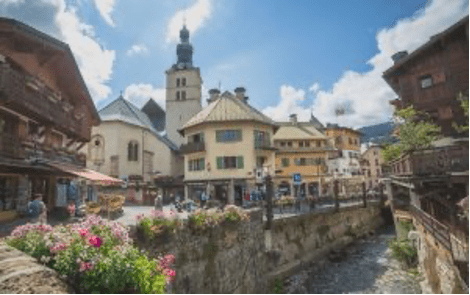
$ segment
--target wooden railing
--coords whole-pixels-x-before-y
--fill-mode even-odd
[[[410,210],[415,218],[422,224],[425,228],[440,244],[444,246],[447,250],[452,251],[452,247],[450,233],[450,228],[443,224],[427,213],[413,205],[410,205]]]
[[[13,110],[23,114],[56,126],[60,130],[66,132],[71,132],[85,139],[89,139],[89,133],[87,128],[83,128],[82,123],[75,116],[72,106],[57,94],[44,85],[39,85],[39,83],[34,83],[35,78],[25,74],[10,67],[10,64],[0,64],[0,100],[3,100]]]
[[[184,154],[199,152],[201,152],[205,151],[205,143],[203,142],[191,142],[193,143],[182,144],[180,148],[180,152]]]
[[[19,139],[13,135],[5,133],[1,134],[0,135],[0,156],[10,158],[20,158],[24,157],[24,152],[21,148]]]

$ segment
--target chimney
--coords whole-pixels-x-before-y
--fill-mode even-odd
[[[395,65],[399,60],[400,60],[409,54],[408,53],[407,51],[400,51],[396,53],[391,57],[394,62]]]
[[[245,93],[246,91],[244,87],[237,87],[236,89],[235,87],[234,93],[235,91],[236,98],[240,99],[241,101],[245,101]]]
[[[292,114],[288,117],[290,118],[289,121],[294,125],[298,124],[297,123],[297,114]]]
[[[207,101],[209,105],[211,103],[218,99],[220,94],[220,90],[215,88],[209,90],[209,96],[210,96],[208,100]]]

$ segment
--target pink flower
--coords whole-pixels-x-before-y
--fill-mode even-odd
[[[71,205],[67,207],[68,212],[70,215],[74,215],[75,213],[76,208],[75,205]]]
[[[60,251],[65,250],[67,247],[67,245],[63,243],[59,243],[55,244],[52,248],[51,246],[50,251],[52,253],[56,253]]]
[[[97,248],[101,247],[102,241],[98,236],[91,236],[88,241],[89,241],[90,244]]]
[[[83,237],[87,235],[88,235],[88,229],[84,228],[82,228],[78,230],[80,235]]]
[[[170,282],[174,281],[175,277],[175,270],[171,269],[164,269],[163,273],[165,276],[166,281],[169,282]]]
[[[86,271],[91,270],[93,269],[93,265],[91,263],[85,262],[81,262],[79,267],[79,271],[82,272]]]

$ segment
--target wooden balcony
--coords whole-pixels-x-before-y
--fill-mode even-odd
[[[254,144],[255,149],[266,150],[276,150],[276,149],[273,144],[269,141],[255,141]]]
[[[0,157],[15,159],[19,159],[24,158],[24,151],[21,147],[21,146],[20,142],[18,138],[14,136],[9,134],[3,133],[4,134],[0,134]]]
[[[181,153],[186,154],[198,152],[204,152],[205,150],[205,143],[203,142],[190,142],[192,143],[183,144],[181,145],[180,150]]]
[[[391,163],[392,170],[392,174],[398,176],[418,176],[443,175],[454,172],[463,172],[468,171],[469,166],[468,149],[465,147],[454,146],[450,147],[417,151],[406,155]]]
[[[67,134],[71,134],[85,140],[89,140],[90,135],[86,127],[80,120],[76,119],[73,107],[70,105],[62,95],[52,91],[46,86],[36,82],[35,78],[12,68],[7,64],[0,64],[0,103],[23,115],[27,116],[44,123],[54,125],[55,128]]]

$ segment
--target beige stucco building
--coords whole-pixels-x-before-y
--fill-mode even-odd
[[[379,179],[383,177],[383,171],[382,166],[384,163],[381,153],[382,148],[378,145],[372,145],[362,154],[361,159],[361,165],[363,176],[365,177],[366,189],[372,189],[379,185]]]
[[[323,180],[327,173],[327,168],[326,164],[328,153],[332,148],[327,137],[315,127],[314,123],[310,122],[297,122],[297,116],[294,114],[290,116],[290,122],[279,122],[280,128],[274,136],[274,144],[276,148],[276,172],[275,182],[278,194],[284,195],[287,194],[294,196],[317,196],[321,195],[322,184]],[[293,174],[300,174],[301,178],[301,185],[295,185],[293,179]]]
[[[272,143],[272,138],[278,127],[273,121],[249,105],[244,95],[245,89],[238,87],[235,91],[235,95],[227,91],[220,96],[218,90],[214,89],[210,90],[211,96],[208,106],[188,121],[180,130],[187,142],[181,147],[181,151],[184,155],[185,168],[185,197],[197,199],[203,191],[209,194],[215,199],[226,201],[231,204],[241,204],[242,196],[251,190],[256,188],[256,180],[255,173],[258,166],[274,173],[275,163],[275,155]]]
[[[93,127],[91,141],[82,150],[87,153],[87,167],[105,174],[124,179],[137,179],[147,183],[155,177],[163,175],[170,176],[178,176],[183,174],[183,160],[174,144],[155,130],[146,114],[121,96],[98,112],[102,121],[99,126]]]

